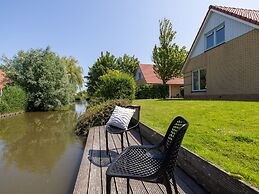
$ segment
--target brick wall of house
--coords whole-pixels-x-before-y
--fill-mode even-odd
[[[185,98],[208,99],[222,99],[259,100],[259,30],[254,30],[250,32],[210,50],[198,56],[191,59],[187,65],[184,74],[184,88]],[[207,92],[192,92],[192,71],[199,68],[207,68]]]

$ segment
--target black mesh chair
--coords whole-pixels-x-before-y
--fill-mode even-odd
[[[115,134],[120,134],[121,136],[121,145],[122,151],[124,147],[123,142],[123,136],[124,132],[126,135],[126,139],[129,147],[130,143],[129,145],[128,134],[126,133],[134,129],[138,129],[139,131],[140,138],[141,142],[141,144],[143,144],[142,140],[142,136],[140,131],[139,124],[140,106],[127,106],[127,108],[130,108],[135,109],[135,112],[131,120],[127,129],[121,129],[114,126],[108,125],[106,127],[106,131],[105,135],[106,139],[106,150],[107,156],[109,151],[108,144],[108,133]]]
[[[131,146],[126,149],[119,156],[115,161],[111,163],[106,172],[106,190],[107,194],[110,194],[111,190],[111,178],[114,177],[127,178],[127,193],[129,193],[129,179],[141,180],[142,181],[165,184],[166,189],[168,194],[171,194],[172,192],[170,184],[170,180],[172,177],[175,193],[178,193],[177,187],[174,175],[174,170],[179,150],[185,133],[189,125],[187,121],[182,117],[178,116],[172,122],[169,127],[165,136],[161,142],[156,145],[144,146]]]

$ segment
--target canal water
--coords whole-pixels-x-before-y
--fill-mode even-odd
[[[0,194],[65,194],[72,193],[80,163],[83,151],[84,139],[77,137],[74,133],[74,129],[78,115],[82,113],[85,109],[85,104],[76,104],[73,110],[67,111],[43,112],[37,112],[21,114],[10,118],[0,119]]]

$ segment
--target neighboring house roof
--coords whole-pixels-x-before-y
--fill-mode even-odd
[[[4,89],[3,88],[7,82],[6,74],[1,70],[0,71],[0,89]]]
[[[157,77],[153,70],[153,64],[140,64],[139,67],[141,71],[146,82],[146,83],[151,84],[162,84],[162,80],[158,78]],[[178,78],[174,77],[168,81],[167,84],[173,85],[171,84],[178,85],[183,85],[184,83],[184,82],[183,78]]]
[[[259,29],[259,10],[255,10],[239,8],[228,7],[220,6],[216,6],[210,5],[205,17],[201,25],[197,34],[191,47],[182,70],[183,71],[185,70],[186,64],[189,60],[193,50],[197,42],[202,31],[208,20],[208,19],[212,12],[220,14],[233,19],[237,20],[253,27]]]

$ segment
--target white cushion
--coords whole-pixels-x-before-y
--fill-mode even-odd
[[[115,108],[108,122],[107,121],[107,125],[109,125],[117,127],[121,129],[127,129],[128,126],[133,115],[135,111],[135,109],[125,108],[119,106],[115,106]]]

